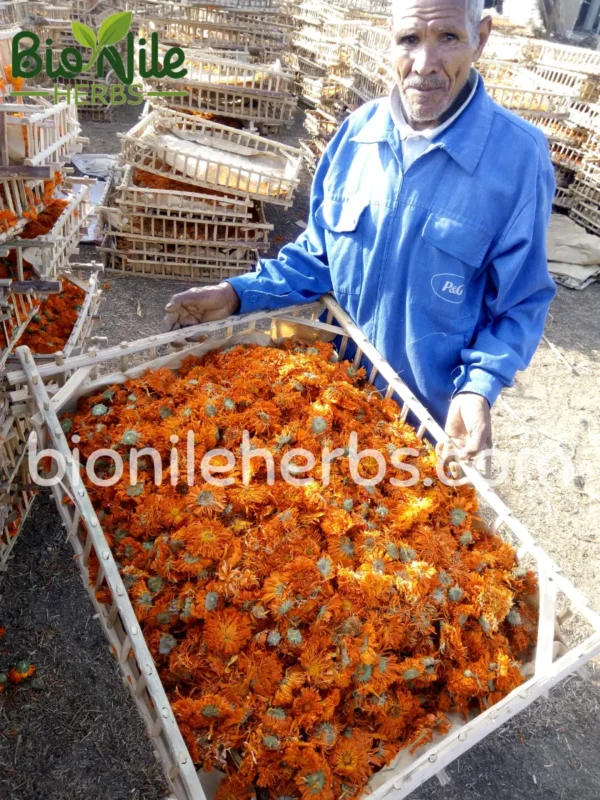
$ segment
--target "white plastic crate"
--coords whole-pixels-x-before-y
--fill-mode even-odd
[[[202,187],[261,201],[290,206],[297,186],[301,154],[299,150],[249,133],[207,121],[199,117],[168,110],[154,110],[126,134],[119,134],[122,146],[121,155],[124,162],[154,173],[168,176]],[[198,146],[188,147],[188,142]]]
[[[483,515],[490,511],[495,519],[490,528],[518,546],[519,559],[528,559],[537,571],[540,592],[538,640],[532,675],[502,700],[467,721],[453,718],[451,730],[412,754],[406,752],[392,765],[376,773],[363,800],[401,800],[461,755],[582,666],[600,652],[600,618],[487,483],[470,465],[462,467],[477,491]],[[316,305],[276,312],[251,314],[152,337],[73,360],[61,369],[80,367],[67,386],[50,400],[43,383],[57,377],[57,367],[36,367],[26,350],[19,351],[23,369],[7,375],[10,382],[26,382],[40,412],[34,419],[42,447],[54,447],[70,463],[72,455],[56,414],[73,408],[77,398],[101,391],[106,386],[142,375],[146,370],[165,366],[176,368],[187,355],[207,350],[205,344],[128,369],[128,357],[146,352],[155,360],[157,347],[202,333],[231,334],[234,325],[254,327],[258,321],[273,320],[276,332],[282,332],[279,326],[302,323],[305,328],[341,334],[339,354],[342,359],[349,344],[355,344],[354,367],[365,366],[370,382],[401,404],[404,419],[410,411],[418,420],[418,436],[429,435],[435,442],[449,441],[441,428],[333,299],[327,295]],[[88,591],[162,764],[170,790],[178,800],[207,800],[196,770],[180,732],[96,512],[84,487],[73,491],[68,473],[65,482],[53,490]],[[588,626],[584,637],[555,659],[556,608],[558,596],[565,609],[570,608]],[[89,381],[91,369],[115,363],[114,372]],[[99,567],[95,581],[90,585],[89,562],[93,550]],[[106,604],[98,602],[96,590],[107,589],[111,599]],[[67,492],[74,500],[73,508],[64,503]],[[317,321],[324,311],[328,312],[326,322]],[[311,314],[299,320],[297,313]]]

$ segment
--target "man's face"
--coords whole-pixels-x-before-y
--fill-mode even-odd
[[[477,43],[472,40],[467,14],[467,0],[395,0],[393,15],[393,42],[392,57],[402,101],[410,123],[416,128],[430,127],[450,106],[466,82],[472,63],[478,59],[489,35],[491,24],[489,18],[481,23]]]

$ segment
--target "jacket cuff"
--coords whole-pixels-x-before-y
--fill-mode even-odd
[[[506,384],[490,373],[478,367],[472,367],[466,370],[463,368],[460,375],[455,381],[456,388],[453,397],[461,393],[468,392],[478,394],[486,398],[492,407]]]
[[[240,303],[239,314],[243,314],[267,309],[267,295],[263,292],[255,291],[257,283],[257,276],[255,272],[250,272],[226,280],[234,289],[239,297]]]

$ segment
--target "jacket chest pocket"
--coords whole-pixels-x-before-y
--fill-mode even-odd
[[[454,319],[470,318],[479,314],[481,298],[477,291],[475,277],[491,245],[492,236],[487,232],[463,222],[433,213],[428,217],[422,232],[422,243],[423,258],[417,266],[418,274],[413,276],[412,302],[416,305],[427,309],[433,314]]]
[[[331,274],[333,288],[336,293],[355,295],[359,294],[363,285],[364,263],[364,230],[363,219],[369,202],[357,198],[338,200],[326,198],[315,212],[315,220],[323,230],[328,262]]]

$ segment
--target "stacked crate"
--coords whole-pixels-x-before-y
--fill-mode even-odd
[[[68,6],[54,5],[49,3],[37,2],[32,3],[31,20],[28,29],[33,30],[43,43],[51,41],[52,64],[55,70],[59,65],[61,52],[67,47],[80,53],[84,64],[89,60],[91,51],[76,40],[71,27],[71,22],[75,20],[83,23],[97,31],[104,20],[119,9],[99,3],[94,0],[76,0]],[[77,108],[82,119],[98,121],[110,121],[113,117],[115,105],[109,102],[111,86],[118,84],[117,77],[112,69],[108,69],[103,79],[93,73],[83,73],[74,78],[67,78],[60,76],[49,78],[44,71],[36,80],[40,86],[54,88],[57,84],[62,87],[60,96],[70,100],[76,85],[78,94]],[[117,49],[121,49],[124,43],[117,43]],[[60,95],[56,94],[54,99],[58,99]]]
[[[210,118],[226,120],[258,128],[261,133],[277,133],[282,128],[292,124],[297,105],[294,89],[293,75],[283,70],[279,60],[272,64],[254,63],[238,58],[231,58],[228,51],[224,52],[212,49],[199,50],[186,48],[182,67],[188,70],[186,77],[182,79],[160,78],[146,79],[145,86],[148,91],[176,91],[179,95],[155,99],[152,104],[188,113],[198,113]],[[164,44],[159,52],[166,50]]]
[[[0,4],[0,18],[8,24],[0,33],[0,63],[2,67],[2,89],[0,93],[0,509],[0,571],[4,568],[36,494],[27,474],[26,448],[30,429],[31,410],[26,402],[26,393],[18,387],[7,390],[6,371],[14,361],[14,349],[25,341],[36,341],[37,361],[58,360],[74,354],[83,347],[97,314],[99,294],[96,276],[84,281],[71,274],[70,257],[75,254],[90,211],[89,180],[71,178],[67,164],[87,140],[82,138],[75,104],[66,100],[53,105],[42,98],[11,96],[23,82],[13,80],[10,66],[12,38],[19,29],[11,26],[20,4],[9,3],[13,17],[2,16],[5,9]],[[65,306],[65,298],[72,296],[68,284],[81,302],[81,306]],[[68,319],[59,316],[67,307],[75,320],[70,331]],[[49,330],[64,333],[53,345]],[[32,6],[28,12],[39,15],[40,9]],[[20,20],[24,28],[30,28],[27,20]],[[51,15],[61,13],[50,8]]]
[[[126,134],[122,134],[121,160],[128,165],[123,174],[116,177],[103,202],[101,213],[106,235],[101,249],[107,269],[133,275],[214,282],[252,270],[261,252],[268,249],[271,226],[265,220],[263,204],[272,203],[288,207],[292,204],[301,161],[301,151],[256,135],[192,115],[165,109],[155,109]]]

